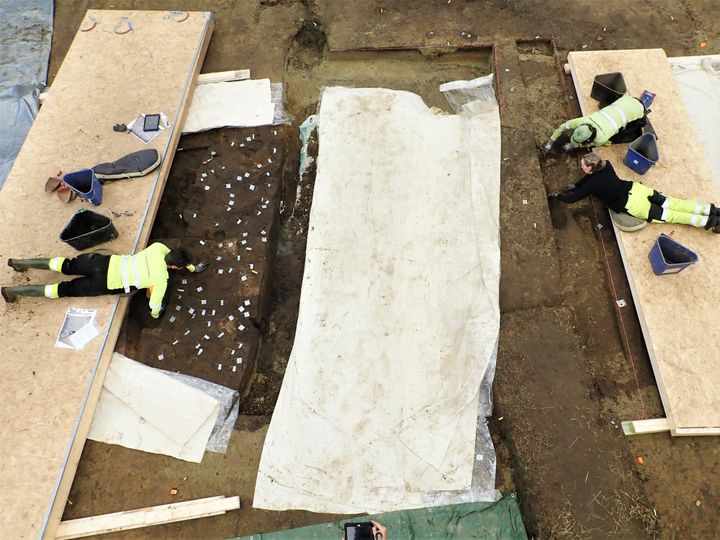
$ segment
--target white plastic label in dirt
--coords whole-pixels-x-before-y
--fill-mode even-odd
[[[499,236],[500,126],[497,104],[477,101],[456,116],[429,109],[416,94],[384,89],[329,88],[324,91],[318,118],[319,152],[295,342],[262,453],[253,506],[273,510],[299,509],[331,513],[377,512],[422,507],[434,492],[469,490],[473,471],[479,387],[495,351],[499,328],[500,241]]]

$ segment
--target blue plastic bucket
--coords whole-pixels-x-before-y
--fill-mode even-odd
[[[655,135],[651,133],[645,133],[630,143],[627,153],[624,160],[624,164],[639,174],[645,174],[650,168],[656,164],[659,159],[659,155]]]
[[[90,202],[94,205],[99,206],[102,200],[102,186],[96,176],[92,169],[86,169],[66,174],[63,178],[64,183],[80,197]]]
[[[662,234],[657,239],[653,247],[649,253],[649,258],[655,275],[674,274],[679,272],[698,261],[698,255],[691,250],[671,239],[668,235]]]

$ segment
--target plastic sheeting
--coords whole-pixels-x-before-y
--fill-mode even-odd
[[[204,380],[176,373],[155,369],[130,359],[116,352],[111,361],[88,436],[89,439],[154,453],[164,454],[188,461],[200,462],[206,449],[222,453],[226,450],[238,412],[239,404],[238,392]]]
[[[343,526],[346,521],[363,522],[372,520],[380,523],[387,528],[387,537],[393,540],[417,539],[426,540],[460,539],[465,540],[481,539],[526,540],[527,536],[515,494],[509,494],[496,502],[475,502],[430,508],[392,512],[360,517],[337,522],[311,526],[271,533],[255,534],[234,540],[337,540],[343,537]]]
[[[47,82],[47,69],[51,45],[53,18],[53,0],[8,0],[0,2],[0,82],[0,188],[2,188],[35,117],[39,107],[38,95]]]
[[[298,323],[294,346],[263,451],[253,506],[271,509],[300,508],[318,512],[350,513],[413,508],[437,503],[441,492],[474,497],[470,489],[485,492],[494,500],[494,475],[481,487],[472,485],[478,423],[479,387],[494,357],[498,332],[500,133],[497,104],[475,101],[465,106],[462,115],[447,115],[428,108],[417,95],[383,89],[328,88],[323,92],[319,118],[319,151]]]

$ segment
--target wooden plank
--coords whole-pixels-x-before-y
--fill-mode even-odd
[[[720,289],[715,270],[720,264],[720,245],[715,234],[685,226],[654,224],[638,232],[625,233],[615,229],[651,362],[672,434],[720,434],[720,402],[717,398],[717,389],[720,382],[720,331],[713,322],[720,297]],[[646,50],[571,52],[568,57],[579,101],[584,114],[597,110],[597,103],[589,97],[594,76],[599,73],[622,72],[630,94],[638,96],[646,89],[657,92],[650,119],[659,137],[660,163],[642,177],[621,164],[628,146],[620,145],[596,149],[602,156],[612,161],[621,177],[642,182],[668,194],[686,198],[697,198],[703,202],[720,202],[720,190],[713,181],[708,162],[678,90],[667,58],[661,49]],[[673,233],[677,241],[698,253],[701,261],[677,275],[654,276],[648,261],[648,254],[659,233]]]
[[[230,497],[218,496],[145,508],[65,521],[61,523],[57,531],[57,540],[64,540],[74,538],[81,538],[96,535],[188,520],[223,514],[228,511],[240,508],[240,500],[238,496]]]
[[[57,236],[82,203],[63,204],[53,195],[43,193],[44,178],[60,169],[67,173],[113,159],[140,148],[155,147],[164,159],[160,168],[141,179],[105,185],[102,205],[125,214],[114,221],[120,237],[103,247],[124,253],[145,247],[172,160],[187,106],[212,32],[213,20],[210,13],[192,13],[181,23],[166,17],[166,12],[90,11],[85,16],[97,20],[93,31],[78,32],[55,79],[52,92],[39,113],[0,195],[0,230],[11,232],[0,237],[0,253],[13,257],[75,255]],[[129,300],[109,296],[48,301],[22,298],[17,304],[4,305],[0,318],[0,339],[5,357],[0,365],[0,392],[2,396],[0,444],[4,465],[0,470],[0,538],[53,538],[61,517],[99,392]],[[101,335],[80,352],[54,348],[54,341],[65,312],[69,306],[96,309]],[[113,133],[112,124],[128,121],[142,112],[165,112],[172,126],[146,146],[131,135]],[[59,276],[39,270],[20,275],[5,267],[0,268],[2,284],[58,282]],[[134,30],[121,35],[113,32],[124,16]]]
[[[672,430],[669,422],[667,418],[662,418],[658,419],[651,419],[631,421],[623,421],[622,426],[624,434],[629,436],[634,435],[655,433],[668,431],[674,431],[673,435],[678,436],[712,436],[720,435],[720,428],[676,428]]]
[[[226,82],[238,80],[250,79],[250,69],[243,69],[241,70],[235,70],[200,74],[197,78],[196,84],[205,84],[217,82]],[[49,95],[51,88],[47,87],[38,97],[40,102],[43,103]]]
[[[220,82],[225,82],[249,79],[250,77],[250,69],[243,69],[241,70],[235,70],[200,74],[197,81],[197,84],[204,84]]]
[[[669,431],[670,427],[668,420],[665,418],[661,418],[657,419],[650,419],[631,421],[622,421],[622,428],[625,435],[631,435],[655,433]]]

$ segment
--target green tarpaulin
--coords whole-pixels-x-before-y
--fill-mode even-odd
[[[495,503],[481,502],[466,503],[413,510],[398,511],[353,518],[338,522],[317,525],[277,532],[257,534],[234,539],[243,540],[341,540],[343,533],[343,524],[347,521],[366,521],[375,520],[387,527],[388,540],[393,540],[492,539],[527,540],[527,535],[525,531],[515,493],[505,496]]]

